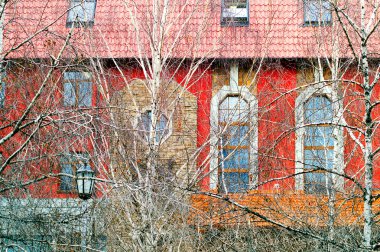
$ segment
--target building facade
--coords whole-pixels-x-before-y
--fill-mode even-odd
[[[21,223],[45,213],[53,220],[39,231],[47,229],[50,233],[40,241],[39,234],[27,238],[59,251],[78,243],[82,249],[91,246],[102,251],[107,244],[109,251],[122,246],[116,232],[126,239],[142,246],[151,238],[153,246],[162,246],[163,241],[139,229],[149,221],[129,210],[136,207],[136,212],[160,211],[177,213],[179,208],[163,207],[153,199],[147,200],[138,193],[157,195],[171,201],[179,198],[193,210],[186,210],[186,223],[201,230],[214,226],[233,225],[299,227],[305,224],[318,228],[332,226],[374,226],[378,207],[376,190],[380,188],[380,172],[377,159],[380,139],[377,135],[379,92],[377,84],[379,78],[377,52],[380,46],[376,7],[372,15],[362,19],[358,12],[359,3],[323,1],[259,1],[245,0],[197,1],[109,1],[97,0],[67,1],[19,1],[7,1],[2,19],[2,83],[0,97],[1,196],[4,218],[12,218],[14,203],[23,206],[30,213],[31,204],[40,210],[15,218]],[[75,176],[77,170],[84,167],[95,171],[97,182],[93,200],[88,204],[77,199]],[[25,236],[25,230],[19,231],[4,222],[1,240],[4,246],[15,248],[23,245],[15,238]],[[64,216],[67,224],[77,220],[75,228],[62,227],[64,232],[51,226],[57,225],[57,214]],[[366,21],[368,40],[355,24]],[[125,211],[126,227],[121,224],[117,211]],[[61,233],[69,233],[74,241],[60,239]],[[154,202],[158,208],[151,210],[149,204]],[[100,217],[106,213],[109,219]]]

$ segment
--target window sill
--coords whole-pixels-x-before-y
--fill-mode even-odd
[[[332,22],[330,21],[328,22],[304,22],[302,25],[302,27],[330,27],[332,26]]]
[[[66,22],[66,27],[69,28],[73,28],[71,27],[78,28],[92,28],[94,25],[94,21],[89,21],[85,22]]]
[[[222,21],[221,24],[222,27],[247,27],[249,26],[249,22],[241,22],[229,21],[231,22]]]

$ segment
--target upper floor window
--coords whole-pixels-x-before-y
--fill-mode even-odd
[[[249,0],[222,0],[222,14],[221,21],[222,25],[230,26],[247,26],[249,23]]]
[[[85,72],[64,72],[64,82],[63,86],[64,90],[64,106],[92,107],[92,89],[93,87],[92,82],[92,78],[91,73]]]
[[[305,25],[317,26],[320,25],[327,25],[331,23],[332,19],[331,6],[329,1],[323,0],[304,0],[304,21]]]
[[[249,186],[249,162],[250,156],[249,152],[250,126],[249,111],[250,111],[248,102],[243,99],[239,96],[228,96],[223,100],[219,106],[219,125],[221,134],[219,146],[219,190],[223,192],[243,192],[247,190]]]
[[[332,170],[334,161],[333,159],[334,155],[334,139],[332,123],[333,117],[333,110],[331,100],[325,96],[320,95],[309,98],[304,105],[304,123],[311,126],[305,126],[304,147],[304,165],[305,171],[312,170],[310,173],[304,173],[304,189],[306,193],[327,193],[327,189],[332,187],[331,173],[327,172],[328,170]]]
[[[155,131],[156,142],[161,142],[163,141],[169,136],[170,132],[169,121],[167,117],[163,114],[161,113],[157,120],[155,128],[152,128],[152,110],[148,110],[141,114],[141,115],[139,119],[138,120],[138,127],[141,137],[148,143],[151,132]]]
[[[70,27],[74,25],[74,27],[89,26],[93,26],[94,22],[96,5],[96,0],[71,0],[66,23],[67,27]]]
[[[60,181],[59,190],[62,192],[68,192],[66,193],[72,192],[76,190],[76,182],[74,178],[75,175],[77,170],[83,167],[87,169],[91,169],[91,168],[88,155],[81,153],[71,153],[66,155],[65,155],[60,158],[60,169],[61,169],[60,173],[62,174],[60,177]]]

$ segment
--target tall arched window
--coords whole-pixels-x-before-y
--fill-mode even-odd
[[[249,136],[250,126],[249,111],[250,111],[248,102],[243,99],[239,96],[228,96],[219,104],[219,124],[221,135],[219,146],[219,167],[218,172],[219,184],[219,191],[226,192],[237,192],[246,191],[249,186],[249,161],[250,157],[249,152]]]
[[[305,125],[304,146],[304,167],[306,172],[310,169],[310,173],[304,173],[304,188],[306,193],[326,193],[328,188],[331,188],[332,184],[331,174],[327,171],[333,169],[334,160],[334,140],[332,123],[333,117],[333,110],[331,101],[328,97],[321,95],[310,97],[304,104],[304,121]]]

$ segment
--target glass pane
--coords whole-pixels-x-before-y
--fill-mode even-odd
[[[81,1],[72,1],[70,6],[71,10],[69,11],[68,18],[67,22],[92,22],[94,21],[95,9],[95,2],[89,2],[85,1],[83,4]]]
[[[322,20],[325,22],[330,22],[332,17],[331,8],[331,6],[329,2],[327,1],[322,1]]]
[[[304,106],[305,112],[305,123],[329,123],[332,121],[333,117],[333,111],[331,102],[327,97],[323,96],[316,96],[311,98],[306,102]]]
[[[306,127],[305,144],[305,146],[325,146],[325,147],[334,145],[333,131],[333,127],[316,127],[312,126],[314,127]]]
[[[5,84],[6,83],[2,82],[0,84],[0,107],[3,107],[4,106],[5,96]]]
[[[219,175],[219,181],[222,181],[219,185],[219,190],[226,193],[225,188],[226,187],[228,193],[244,192],[248,190],[249,184],[249,178],[248,173],[238,173],[235,172],[231,173],[224,173]]]
[[[65,191],[71,191],[73,186],[72,187],[73,182],[73,178],[71,177],[62,175],[60,178],[61,179],[60,184],[60,190]],[[61,173],[70,174],[68,175],[73,175],[73,170],[71,164],[61,164]]]
[[[64,106],[75,106],[76,102],[75,89],[74,84],[70,83],[71,82],[67,82],[65,83],[64,84]]]
[[[81,72],[64,72],[64,80],[75,80],[82,79],[82,75]]]
[[[226,150],[225,149],[222,151],[221,164],[222,168],[225,169],[248,169],[249,165],[249,153],[248,149],[244,149]]]
[[[249,105],[245,100],[240,97],[236,96],[230,96],[223,100],[219,107],[219,118],[220,122],[225,122],[229,124],[236,122],[245,122],[249,120]]]
[[[304,156],[305,168],[308,169],[316,169],[320,168],[325,169],[332,169],[333,167],[333,154],[334,154],[333,150],[327,149],[325,150],[305,150],[304,152]]]
[[[311,1],[305,1],[304,4],[305,18],[305,22],[310,22],[314,23],[323,22],[330,22],[331,20],[331,7],[329,1],[315,0],[314,1],[310,0]]]
[[[145,113],[141,115],[140,122],[140,130],[144,138],[148,141],[149,137],[149,133],[151,129],[152,125],[152,112],[150,111],[146,111]],[[165,115],[161,115],[158,122],[157,121],[156,130],[156,141],[159,142],[161,141],[163,137],[169,134],[168,120],[166,116]]]
[[[79,95],[78,100],[79,98],[78,105],[81,106],[90,107],[92,104],[92,83],[90,82],[82,82],[80,83],[79,84]]]
[[[159,122],[157,126],[157,131],[156,140],[157,142],[161,141],[164,136],[168,133],[168,129],[167,125],[168,121],[166,117],[163,115],[160,116]]]
[[[85,2],[84,5],[85,17],[84,17],[83,21],[92,22],[94,21],[95,11],[95,1],[93,2]]]
[[[325,193],[327,192],[326,185],[326,177],[325,173],[308,173],[304,175],[305,181],[305,192],[308,193],[319,193],[317,194]]]

